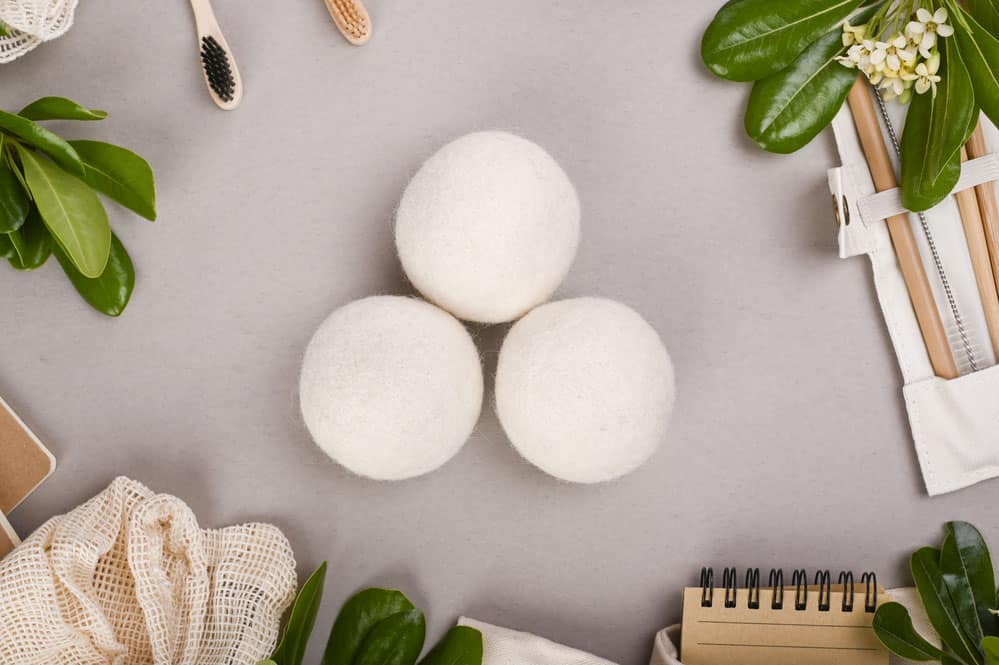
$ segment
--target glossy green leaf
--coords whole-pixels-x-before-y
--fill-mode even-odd
[[[49,230],[80,272],[87,277],[98,277],[102,273],[107,262],[111,241],[111,232],[106,212],[92,189],[82,181],[45,159],[18,145],[18,149],[27,182],[42,218]]]
[[[993,36],[999,37],[999,8],[993,0],[964,0],[964,5],[967,9],[967,12],[985,29]]]
[[[933,548],[926,547],[918,550],[912,555],[910,562],[912,576],[923,605],[931,624],[940,636],[945,646],[959,659],[970,665],[983,662],[978,650],[978,643],[969,644],[961,628],[957,612],[949,596],[949,590],[943,579],[943,574],[939,566],[940,552]]]
[[[17,115],[36,121],[61,119],[88,121],[102,120],[108,116],[106,111],[89,109],[71,100],[61,97],[50,96],[38,99],[22,109]]]
[[[53,244],[51,236],[41,219],[37,211],[33,209],[24,225],[19,230],[6,234],[15,251],[15,255],[9,259],[10,264],[18,270],[27,271],[39,268],[47,261],[53,250]]]
[[[78,155],[71,145],[57,135],[46,128],[24,117],[0,110],[0,128],[48,154],[53,160],[65,169],[74,174],[82,174],[83,166]]]
[[[21,227],[27,218],[32,203],[10,165],[0,151],[0,233],[8,233]]]
[[[17,257],[16,251],[10,239],[7,234],[0,234],[0,259],[4,259],[9,260]]]
[[[952,192],[960,177],[961,169],[961,162],[960,153],[956,153],[945,167],[938,179],[934,181],[922,180],[913,177],[914,172],[907,172],[904,160],[903,159],[902,197],[903,205],[910,211],[918,212],[927,210],[937,205]]]
[[[421,661],[421,665],[481,665],[483,656],[483,645],[481,632],[468,626],[456,626],[450,630],[438,644]]]
[[[321,603],[327,567],[324,561],[303,585],[296,599],[282,639],[272,655],[272,659],[281,665],[301,665],[315,622]]]
[[[414,665],[422,650],[425,638],[426,627],[423,613],[416,609],[395,614],[381,621],[373,627],[365,638],[352,661],[353,665]]]
[[[834,31],[825,35],[809,47],[787,68],[754,84],[749,100],[745,117],[745,128],[748,134],[760,147],[771,152],[789,153],[799,149],[809,142],[832,121],[857,78],[856,70],[845,67],[835,60],[842,50],[841,34]]]
[[[371,630],[380,622],[398,613],[414,610],[414,606],[405,595],[398,591],[375,588],[371,588],[359,592],[349,599],[339,613],[331,630],[321,663],[323,665],[351,665],[360,647]]]
[[[926,640],[916,632],[907,609],[899,603],[891,602],[878,607],[873,622],[873,629],[878,638],[887,649],[897,656],[910,660],[922,662],[931,661],[939,661],[943,654],[941,650]]]
[[[948,593],[948,598],[952,607],[960,629],[967,643],[978,649],[984,635],[971,584],[968,578],[960,552],[951,534],[947,533],[940,550],[940,568],[944,585]]]
[[[989,636],[984,638],[981,645],[984,653],[986,665],[999,665],[999,637],[993,636]]]
[[[967,582],[974,613],[978,619],[980,629],[984,635],[999,635],[999,622],[992,611],[996,609],[995,576],[989,548],[978,530],[972,525],[966,522],[955,521],[947,524],[947,537],[941,551],[941,569],[946,576],[953,575],[964,578]]]
[[[981,109],[975,105],[972,115],[972,120],[967,128],[963,144],[966,144],[977,127],[981,116]]]
[[[967,129],[972,121],[975,105],[975,95],[970,75],[955,41],[951,39],[943,39],[940,46],[942,79],[936,95],[928,93],[933,105],[931,116],[931,143],[926,153],[928,174],[938,175],[954,154],[960,152]]]
[[[840,24],[861,4],[861,0],[732,0],[720,9],[704,33],[701,44],[701,57],[707,68],[720,77],[737,81],[756,81],[786,68],[814,41]]]
[[[999,40],[970,16],[963,12],[963,17],[967,24],[967,29],[961,25],[956,28],[955,35],[960,53],[969,73],[973,88],[975,100],[982,110],[994,123],[999,124]]]
[[[8,156],[8,164],[11,166],[11,170],[21,186],[24,192],[28,194],[29,198],[31,197],[30,190],[27,185],[26,181],[20,167],[16,164],[14,156],[16,152],[13,141],[8,138],[5,142],[8,146],[7,152]],[[0,139],[2,139],[4,135],[0,134]]]
[[[156,219],[154,177],[149,164],[140,156],[126,149],[115,145],[97,141],[70,141],[71,146],[76,150],[83,164],[83,180],[96,190],[151,221]]]
[[[113,234],[108,261],[103,273],[98,278],[89,278],[82,275],[57,245],[53,247],[53,253],[72,284],[85,301],[98,311],[108,316],[115,317],[120,316],[127,306],[133,291],[135,280],[134,266],[125,248],[117,236]]]
[[[901,140],[902,158],[901,176],[902,202],[907,209],[918,212],[931,208],[950,194],[960,175],[960,150],[973,117],[975,105],[970,79],[952,39],[943,39],[941,74],[943,78],[935,97],[930,93],[914,96],[906,117],[906,123]]]
[[[267,660],[258,661],[257,665],[279,665],[274,661],[269,659],[265,659]]]
[[[0,22],[0,37],[4,37],[9,36],[8,28],[7,28],[6,24],[1,21]]]

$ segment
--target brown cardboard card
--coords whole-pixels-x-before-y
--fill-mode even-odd
[[[53,456],[5,402],[0,398],[0,515],[7,515],[33,491],[55,470],[56,462]]]
[[[19,539],[11,526],[4,516],[0,514],[0,561],[20,543]]]
[[[681,659],[685,665],[721,665],[725,664],[754,665],[887,665],[890,657],[872,630],[873,612],[865,611],[865,593],[854,593],[851,611],[844,611],[844,591],[836,586],[829,594],[827,609],[819,608],[813,589],[808,595],[804,609],[796,609],[794,593],[784,596],[782,609],[772,609],[774,590],[759,589],[759,608],[749,608],[749,589],[736,589],[734,607],[726,607],[725,601],[716,594],[710,607],[702,607],[702,587],[684,589]],[[884,594],[878,594],[877,602],[887,602]]]

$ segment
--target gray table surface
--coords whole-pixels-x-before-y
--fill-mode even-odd
[[[320,0],[252,2],[217,0],[215,7],[242,69],[247,91],[242,107],[229,115],[213,108],[199,76],[191,12],[186,3],[85,0],[68,35],[0,69],[2,107],[15,108],[40,95],[59,94],[111,111],[105,123],[59,127],[69,136],[112,139],[148,157],[157,174],[160,218],[154,225],[112,208],[112,222],[136,261],[139,282],[127,313],[117,321],[93,313],[77,298],[54,261],[33,275],[4,270],[0,291],[5,350],[0,355],[0,392],[49,445],[61,462],[58,472],[10,518],[22,535],[99,491],[121,473],[188,500],[205,527],[269,519],[291,539],[303,575],[325,558],[332,564],[319,634],[348,594],[365,585],[398,585],[428,610],[432,639],[460,614],[539,633],[628,665],[645,663],[655,629],[680,619],[680,587],[695,583],[701,564],[878,570],[887,585],[906,583],[905,558],[917,546],[936,542],[945,519],[976,521],[998,543],[996,481],[932,500],[924,492],[903,408],[899,376],[864,259],[838,261],[824,170],[836,160],[828,134],[792,157],[763,154],[743,136],[740,122],[748,88],[713,80],[699,65],[696,45],[716,3],[421,0],[369,0],[377,34],[365,48],[352,48],[336,33]],[[297,375],[304,344],[330,310],[362,295],[409,292],[393,252],[391,219],[403,187],[421,161],[441,144],[473,129],[520,131],[556,154],[579,189],[584,211],[582,248],[560,295],[598,295],[620,299],[641,311],[666,339],[676,366],[680,396],[667,441],[653,461],[623,481],[596,487],[561,485],[518,459],[487,407],[471,440],[452,462],[428,477],[392,485],[351,478],[312,444],[297,415]],[[503,330],[476,330],[491,375]]]

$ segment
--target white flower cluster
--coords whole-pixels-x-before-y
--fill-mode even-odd
[[[842,40],[847,52],[837,60],[847,67],[856,68],[863,72],[872,83],[882,89],[885,100],[897,99],[901,103],[906,103],[911,99],[912,93],[923,94],[931,90],[935,96],[937,84],[942,80],[939,75],[940,59],[937,40],[954,34],[954,27],[947,23],[948,11],[942,7],[931,13],[927,8],[919,7],[902,30],[889,34],[881,33],[870,24],[854,26],[848,22],[844,22]]]

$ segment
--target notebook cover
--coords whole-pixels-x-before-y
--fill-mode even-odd
[[[844,591],[835,588],[830,593],[829,610],[818,610],[815,600],[816,591],[810,590],[806,609],[796,610],[794,604],[794,589],[784,595],[783,609],[771,609],[773,590],[760,589],[758,609],[748,609],[749,589],[736,589],[736,606],[728,608],[716,592],[712,607],[701,607],[702,587],[684,589],[681,661],[686,665],[717,665],[725,663],[744,665],[888,665],[889,655],[872,630],[873,613],[864,611],[864,592],[854,593],[853,611],[842,611]],[[887,598],[879,594],[878,601],[883,603]]]
[[[3,515],[0,515],[0,561],[20,543],[18,537],[9,523]]]
[[[52,455],[5,402],[0,398],[0,515],[7,515],[46,479],[55,470],[56,462]]]

